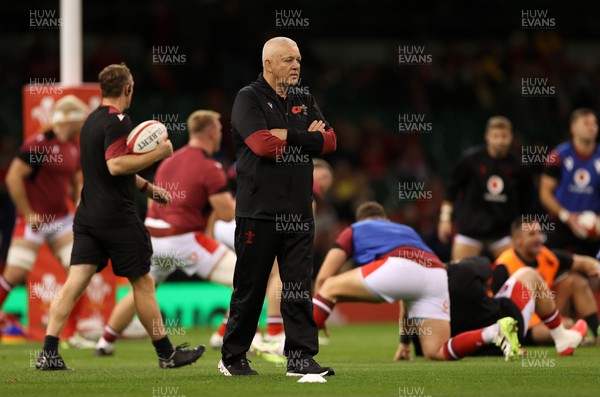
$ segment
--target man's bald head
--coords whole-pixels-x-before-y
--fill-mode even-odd
[[[266,42],[263,47],[262,56],[262,61],[264,65],[265,60],[272,60],[280,53],[286,49],[290,47],[294,47],[298,48],[296,42],[289,38],[285,37],[274,37]]]
[[[267,41],[263,48],[262,61],[263,59],[263,75],[265,79],[269,84],[280,96],[284,97],[287,95],[288,87],[298,84],[300,76],[300,67],[301,57],[299,49],[296,42],[286,37],[276,37]]]

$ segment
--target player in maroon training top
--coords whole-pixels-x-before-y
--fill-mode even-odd
[[[31,137],[24,142],[12,163],[6,177],[6,183],[11,197],[17,208],[16,224],[8,253],[7,264],[0,279],[0,309],[14,285],[22,284],[34,265],[38,251],[43,243],[47,242],[56,257],[66,269],[69,265],[73,240],[72,227],[73,215],[69,210],[67,203],[70,198],[75,204],[79,199],[81,188],[81,175],[79,169],[79,152],[75,138],[79,133],[88,112],[86,104],[75,96],[69,95],[57,101],[54,108],[51,129]]]
[[[225,245],[204,234],[210,212],[215,212],[217,218],[228,222],[234,218],[235,206],[222,165],[211,157],[213,153],[219,151],[222,137],[220,115],[214,111],[198,110],[191,114],[187,122],[190,139],[187,145],[176,151],[172,157],[164,161],[158,168],[153,183],[167,190],[173,199],[171,205],[162,207],[151,204],[145,223],[146,227],[150,233],[153,251],[151,274],[157,284],[164,280],[178,268],[190,276],[195,274],[203,278],[232,288],[235,262],[236,258],[235,253]],[[114,351],[114,342],[132,320],[135,313],[134,298],[131,291],[114,309],[106,326],[104,335],[96,345],[96,355],[101,356],[112,355]]]

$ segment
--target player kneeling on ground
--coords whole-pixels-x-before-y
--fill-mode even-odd
[[[485,257],[469,257],[462,260],[454,262],[447,267],[448,273],[448,280],[451,302],[451,327],[452,335],[456,335],[469,330],[487,326],[494,323],[499,319],[508,316],[515,318],[518,324],[520,342],[524,342],[528,333],[527,325],[535,313],[548,328],[557,351],[561,355],[570,355],[582,340],[582,330],[585,335],[585,322],[581,321],[575,329],[567,330],[562,324],[562,318],[557,308],[552,292],[544,280],[533,268],[525,267],[518,270],[503,282],[495,295],[490,294],[488,282],[492,274],[492,268],[489,260]],[[486,354],[495,354],[497,353],[484,348]],[[407,346],[402,346],[403,351],[407,351]]]
[[[485,345],[494,343],[502,348],[506,360],[516,357],[519,351],[516,320],[506,317],[487,327],[460,334],[450,339],[450,306],[446,268],[443,264],[412,228],[389,221],[382,206],[374,202],[367,202],[358,208],[356,217],[357,221],[341,233],[332,249],[328,253],[319,273],[315,287],[316,296],[313,300],[315,321],[320,328],[324,328],[325,322],[337,302],[352,301],[379,302],[391,302],[406,300],[408,321],[417,325],[425,358],[436,360],[454,360],[470,355]],[[358,263],[360,267],[338,275],[334,275],[350,256]]]

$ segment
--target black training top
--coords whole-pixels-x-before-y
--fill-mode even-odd
[[[527,168],[523,166],[517,157],[511,154],[501,159],[495,159],[490,156],[485,147],[477,147],[468,151],[460,161],[453,173],[447,187],[445,199],[455,204],[454,214],[458,233],[464,235],[475,238],[500,238],[510,234],[510,224],[518,215],[528,213],[532,208],[535,194],[532,177]]]
[[[299,220],[312,220],[313,168],[311,157],[336,151],[336,135],[324,118],[312,95],[299,87],[290,87],[285,99],[279,96],[260,74],[258,79],[240,90],[237,95],[232,112],[232,133],[237,156],[237,183],[236,216],[269,220],[276,220],[278,216],[286,215]],[[315,120],[325,121],[325,132],[309,132],[308,127]],[[281,140],[270,133],[270,129],[287,129],[287,141]]]
[[[82,128],[80,137],[81,165],[83,177],[83,185],[80,204],[77,209],[74,221],[77,224],[99,227],[112,227],[124,224],[136,222],[139,218],[136,213],[134,205],[135,195],[135,174],[116,176],[111,175],[106,164],[107,160],[127,154],[126,141],[128,135],[132,128],[131,118],[112,107],[100,106],[89,115]]]

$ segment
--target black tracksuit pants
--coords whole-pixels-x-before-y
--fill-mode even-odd
[[[286,336],[284,351],[285,356],[295,358],[311,356],[318,354],[318,330],[314,320],[311,293],[311,283],[314,230],[314,224],[312,220],[302,223],[275,221],[236,217],[235,248],[237,254],[229,316],[222,349],[222,359],[226,365],[244,356],[249,349],[254,336],[263,304],[268,280],[275,258],[278,260],[281,281],[276,292],[281,295],[281,310]]]

